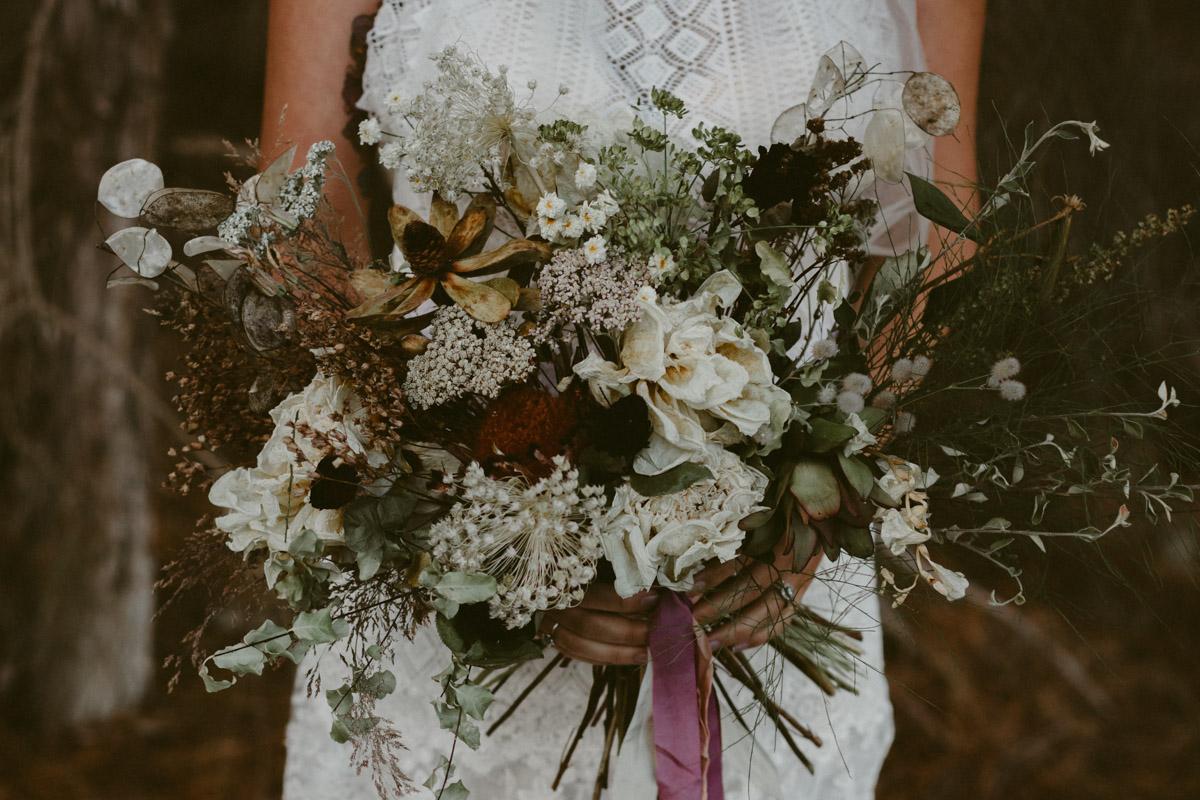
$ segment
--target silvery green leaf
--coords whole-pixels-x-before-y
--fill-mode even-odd
[[[881,108],[873,113],[863,137],[863,153],[870,158],[872,167],[878,180],[891,184],[899,184],[904,177],[905,132],[902,112],[893,108]]]
[[[468,683],[456,687],[455,692],[458,703],[465,713],[477,720],[483,719],[487,709],[495,699],[493,693],[485,687]]]
[[[201,254],[220,250],[224,250],[232,246],[230,243],[216,236],[207,235],[193,238],[186,242],[183,249],[185,256],[192,257]]]
[[[133,226],[117,232],[110,236],[105,243],[124,263],[144,278],[154,278],[163,273],[171,262],[172,249],[169,243],[156,231],[137,226]]]
[[[99,183],[97,199],[107,210],[120,217],[132,219],[138,217],[147,198],[156,191],[165,187],[163,173],[159,167],[152,163],[139,158],[134,158],[117,164],[105,172]]]
[[[261,173],[253,179],[252,193],[255,201],[268,204],[274,202],[288,176],[297,148],[296,146],[292,146],[275,160]]]
[[[773,294],[786,296],[788,292],[796,286],[791,276],[789,265],[785,257],[766,242],[761,240],[755,245],[755,250],[760,259],[760,269],[762,274],[774,288]]]
[[[287,552],[294,556],[302,558],[313,558],[322,554],[323,547],[319,542],[315,531],[305,528],[288,543]]]
[[[273,656],[284,654],[290,647],[292,643],[292,638],[287,629],[282,627],[268,619],[256,629],[245,636],[244,641],[268,655]]]
[[[218,680],[213,678],[210,674],[206,664],[200,667],[199,674],[205,686],[207,692],[212,693],[219,692],[232,686],[237,681],[233,680]]]
[[[334,629],[330,608],[325,608],[317,611],[305,612],[298,615],[293,625],[292,632],[301,640],[313,644],[330,643],[336,641],[338,637]]]
[[[387,670],[383,670],[373,674],[364,680],[361,685],[360,690],[365,693],[377,698],[385,697],[395,691],[397,684],[396,678],[393,673]]]
[[[194,271],[188,267],[173,260],[170,264],[172,270],[172,274],[190,290],[197,293],[199,292],[199,286],[197,278]]]
[[[235,205],[233,199],[219,192],[178,188],[164,188],[156,191],[145,200],[141,214],[142,220],[148,225],[190,232],[197,232],[215,228],[233,212]]]
[[[838,458],[843,474],[861,498],[867,498],[870,494],[872,488],[875,484],[875,479],[866,463],[859,459],[838,453]]]
[[[903,108],[913,122],[925,132],[933,136],[944,136],[952,134],[958,125],[961,112],[961,106],[957,93],[952,85],[943,77],[934,73],[920,72],[913,74],[905,83],[902,95]]]
[[[481,573],[450,572],[443,575],[435,588],[438,593],[450,601],[460,604],[466,604],[486,601],[495,594],[497,589],[496,580],[492,576]]]
[[[437,800],[468,800],[470,793],[461,780],[446,786],[439,796]]]
[[[214,665],[230,671],[237,675],[243,675],[250,674],[261,675],[266,659],[265,653],[255,647],[242,643],[240,643],[220,650],[211,657]]]
[[[683,491],[699,481],[713,479],[713,473],[704,465],[686,461],[661,473],[649,475],[634,474],[630,476],[630,487],[641,496],[650,497],[674,494]]]

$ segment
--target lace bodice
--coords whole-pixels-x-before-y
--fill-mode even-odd
[[[772,124],[781,111],[805,100],[819,56],[842,39],[888,70],[921,69],[923,59],[915,26],[914,0],[406,0],[385,0],[370,37],[362,107],[386,118],[386,95],[397,89],[413,95],[432,71],[428,53],[452,42],[468,47],[490,66],[507,65],[514,87],[535,79],[552,99],[560,83],[571,90],[555,107],[568,115],[576,108],[601,116],[623,112],[657,86],[669,89],[684,100],[692,113],[681,124],[689,128],[700,121],[737,130],[750,145],[767,144]],[[838,564],[822,563],[819,579],[810,587],[804,602],[845,624],[865,631],[857,694],[840,693],[829,699],[795,669],[772,660],[766,647],[753,657],[785,706],[826,742],[822,748],[805,748],[816,768],[811,776],[764,720],[750,736],[724,707],[726,793],[728,798],[819,798],[823,800],[864,800],[873,797],[876,777],[894,733],[883,665],[872,564],[843,560]],[[564,745],[583,711],[591,678],[589,667],[577,664],[555,672],[516,714],[474,753],[458,748],[455,760],[474,796],[510,800],[590,798],[603,731],[593,727],[579,747],[556,795],[549,790]],[[286,800],[372,800],[376,795],[366,772],[356,777],[347,748],[328,739],[329,713],[323,697],[306,697],[304,674],[312,659],[302,666],[293,698],[284,793]],[[446,661],[433,633],[427,629],[399,653],[393,668],[400,686],[378,709],[405,733],[404,767],[412,777],[423,781],[450,745],[450,734],[439,729],[431,704],[438,687],[429,677],[443,670]],[[903,250],[916,231],[907,197],[881,197],[887,222],[875,237]],[[524,681],[514,677],[488,715],[497,719]],[[343,682],[336,654],[327,654],[319,666],[334,686]],[[396,200],[420,209],[429,198],[411,195],[405,181],[396,181]],[[523,668],[527,680],[541,669],[535,664]],[[734,702],[751,709],[749,697],[737,694]]]

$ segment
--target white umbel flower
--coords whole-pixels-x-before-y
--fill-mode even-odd
[[[498,480],[487,477],[478,463],[471,463],[462,482],[464,501],[430,528],[434,560],[448,570],[492,575],[499,588],[489,602],[490,616],[503,620],[510,629],[529,624],[534,613],[576,605],[583,597],[586,586],[596,577],[596,564],[602,551],[596,527],[604,512],[604,496],[602,486],[579,486],[578,473],[562,456],[556,456],[553,473],[533,484],[519,477]]]

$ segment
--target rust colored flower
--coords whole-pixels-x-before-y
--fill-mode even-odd
[[[489,406],[476,437],[475,454],[481,460],[503,456],[525,464],[538,463],[537,454],[548,464],[551,457],[564,453],[570,436],[577,422],[577,399],[571,394],[554,395],[542,388],[528,385],[521,385],[505,391]]]
[[[482,252],[493,227],[495,204],[489,196],[477,195],[460,219],[456,205],[434,195],[429,223],[424,221],[411,209],[396,204],[389,211],[389,221],[393,237],[411,268],[413,276],[395,287],[373,297],[347,314],[349,318],[359,319],[384,317],[395,320],[413,311],[431,297],[436,287],[440,284],[449,297],[475,319],[489,323],[499,322],[511,311],[516,298],[491,286],[463,277],[468,274],[481,276],[550,257],[550,246],[546,243],[517,238],[489,251]]]

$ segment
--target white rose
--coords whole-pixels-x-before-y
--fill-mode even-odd
[[[734,558],[745,534],[737,525],[746,516],[765,507],[759,505],[768,480],[765,476],[745,465],[739,457],[717,445],[709,444],[700,462],[713,471],[713,478],[699,482],[681,492],[654,497],[642,497],[627,484],[618,486],[612,505],[599,529],[604,550],[616,573],[615,587],[618,593],[626,597],[656,585],[680,591],[691,589],[695,573],[712,560],[723,562]]]

